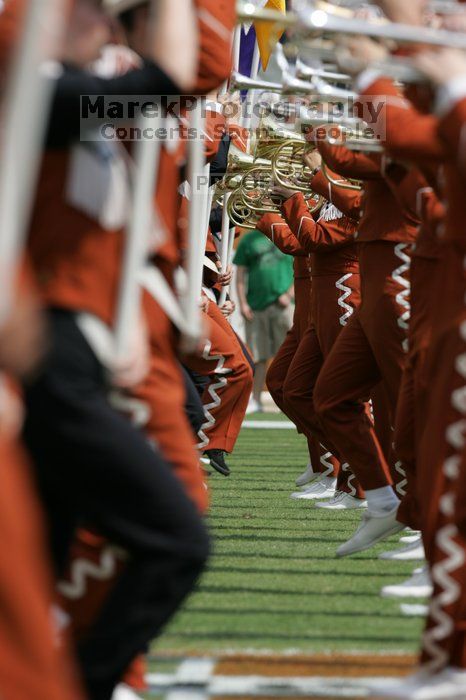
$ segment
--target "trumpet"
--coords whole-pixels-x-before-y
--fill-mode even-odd
[[[351,91],[336,87],[329,84],[319,77],[315,77],[309,82],[293,77],[289,74],[285,74],[283,82],[282,94],[287,95],[301,95],[311,97],[313,101],[338,102],[345,100],[357,98],[357,94]]]
[[[383,23],[370,22],[351,17],[339,16],[331,12],[321,9],[316,9],[316,5],[311,2],[309,8],[306,12],[282,14],[269,8],[259,9],[252,3],[247,3],[240,5],[237,15],[245,21],[264,21],[279,24],[285,28],[291,28],[299,34],[316,36],[315,33],[353,35],[360,35],[393,41],[397,44],[423,44],[431,46],[455,48],[461,50],[466,50],[466,34],[444,30],[389,22]]]
[[[457,14],[465,11],[466,9],[461,3],[456,0],[431,0],[427,5],[427,10],[435,14]],[[363,3],[362,0],[332,0],[326,4],[334,6],[340,10],[356,10],[363,6],[371,5],[373,4],[371,0],[367,0]]]
[[[242,75],[235,71],[231,74],[229,92],[232,93],[239,91],[255,90],[267,92],[282,92],[283,87],[282,83],[277,83],[265,81],[257,79],[251,79],[250,77]]]
[[[307,65],[298,57],[296,64],[296,78],[309,81],[315,78],[319,78],[326,81],[328,83],[343,83],[352,84],[352,77],[349,75],[318,68],[313,68]]]

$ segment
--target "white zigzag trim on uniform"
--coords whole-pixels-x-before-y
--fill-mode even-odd
[[[323,467],[325,467],[325,471],[322,472],[322,476],[333,476],[334,470],[334,464],[330,461],[333,455],[330,451],[326,451],[325,454],[321,454],[320,458],[320,462]],[[326,447],[320,443],[320,447],[324,450],[326,450]]]
[[[94,562],[90,560],[82,558],[78,558],[71,563],[70,577],[70,581],[61,581],[58,585],[58,590],[64,597],[72,600],[76,600],[83,597],[87,590],[87,580],[92,579],[100,581],[110,580],[114,576],[117,566],[117,559],[124,560],[127,556],[125,551],[113,545],[108,545],[102,551],[100,557],[99,562]]]
[[[343,284],[346,282],[353,276],[351,272],[342,276],[335,284],[336,288],[342,292],[342,293],[338,299],[338,304],[344,311],[342,315],[340,316],[339,321],[342,326],[346,325],[348,320],[352,315],[354,310],[352,306],[346,303],[346,301],[351,295],[351,288]]]
[[[392,276],[393,280],[403,288],[396,296],[396,302],[405,310],[398,319],[398,326],[404,330],[408,330],[410,315],[410,304],[409,300],[410,290],[410,283],[404,276],[405,273],[409,271],[411,262],[410,257],[404,252],[408,247],[409,244],[399,243],[394,248],[395,255],[402,261],[401,265],[393,271]]]
[[[202,354],[203,359],[208,361],[217,362],[217,366],[214,371],[214,375],[220,376],[218,382],[213,382],[208,386],[208,391],[213,401],[203,406],[206,420],[199,431],[198,434],[200,441],[196,447],[200,450],[205,450],[210,441],[205,431],[209,430],[215,425],[216,420],[210,411],[217,408],[221,405],[221,399],[217,393],[217,389],[223,389],[227,384],[227,380],[224,375],[231,373],[232,370],[224,367],[225,359],[222,355],[211,355],[212,344],[211,341],[207,341]]]
[[[453,523],[446,523],[435,535],[435,545],[446,557],[431,568],[431,576],[435,587],[428,614],[435,624],[423,634],[423,647],[429,654],[432,660],[426,665],[435,671],[441,669],[449,663],[449,654],[439,643],[447,639],[454,629],[454,620],[444,608],[457,602],[461,595],[461,587],[450,574],[465,566],[466,558],[463,548],[458,545],[455,539],[459,534],[458,527]],[[459,467],[466,442],[466,406],[466,391],[464,386],[452,391],[451,404],[460,415],[460,419],[446,427],[446,441],[453,451],[452,455],[446,459],[443,465],[443,473],[451,488],[440,498],[439,511],[448,520],[454,516],[456,503],[455,484],[460,474]],[[462,352],[455,361],[455,369],[462,379],[466,381],[466,352]],[[466,342],[466,322],[462,322],[459,331],[461,339]],[[435,593],[436,587],[440,592]],[[466,267],[466,257],[464,261]]]
[[[397,460],[394,466],[396,472],[402,477],[403,477],[401,481],[396,485],[396,490],[397,494],[403,497],[406,495],[406,489],[407,483],[406,472],[403,467],[403,463]]]
[[[349,494],[354,497],[356,497],[357,493],[354,483],[353,483],[355,479],[355,475],[352,471],[349,464],[344,462],[341,466],[342,471],[346,473],[346,472],[350,472],[350,476],[348,478],[347,483],[348,487],[350,490]]]
[[[322,208],[320,214],[318,221],[323,220],[327,222],[337,220],[344,217],[344,215],[335,205],[330,202],[326,202]]]

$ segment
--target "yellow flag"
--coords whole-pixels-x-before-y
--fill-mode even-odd
[[[256,21],[254,24],[255,28],[260,56],[263,69],[266,70],[271,55],[276,45],[282,36],[284,29],[272,23]],[[286,0],[268,0],[264,8],[275,10],[280,12],[286,15]]]

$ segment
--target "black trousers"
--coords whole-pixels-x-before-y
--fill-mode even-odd
[[[167,463],[125,419],[112,410],[106,399],[106,383],[103,369],[69,312],[54,310],[50,312],[51,350],[40,375],[26,390],[27,414],[24,435],[36,472],[38,485],[48,519],[52,552],[58,571],[63,569],[73,533],[80,522],[92,523],[105,537],[129,551],[128,562],[91,631],[77,651],[90,700],[109,700],[115,687],[131,661],[161,630],[193,587],[208,558],[209,543],[204,524]]]
[[[195,439],[198,437],[198,433],[202,426],[205,420],[204,408],[201,400],[201,396],[195,384],[190,372],[181,364],[184,379],[186,396],[185,403],[185,411],[194,434]]]

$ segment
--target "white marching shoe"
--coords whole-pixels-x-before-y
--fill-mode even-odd
[[[136,693],[131,687],[123,683],[117,685],[114,691],[112,696],[112,700],[143,700],[141,696]]]
[[[292,493],[290,498],[304,500],[311,500],[323,498],[332,498],[335,494],[336,479],[332,477],[320,476],[309,486],[303,490]]]
[[[296,480],[296,486],[301,487],[306,485],[314,481],[322,475],[318,472],[314,472],[311,463],[309,463],[306,469]]]
[[[422,537],[418,537],[416,540],[399,549],[383,552],[379,556],[379,558],[385,560],[406,561],[425,560],[425,553],[422,541]]]
[[[390,698],[398,700],[464,700],[466,696],[466,671],[449,667],[436,674],[431,674],[421,671],[397,682],[389,683],[379,683],[371,685],[372,698]]]
[[[413,575],[407,580],[399,584],[390,585],[384,586],[381,590],[381,597],[398,598],[403,598],[407,597],[418,598],[430,597],[433,589],[429,573],[427,567],[414,569]]]
[[[346,556],[369,549],[375,544],[383,539],[404,529],[404,525],[397,520],[398,505],[391,511],[379,513],[374,513],[369,510],[362,515],[361,523],[352,538],[339,547],[337,551],[337,556],[342,557]]]
[[[422,534],[418,533],[416,534],[410,534],[400,537],[400,543],[404,543],[408,544],[413,542],[418,541]]]
[[[334,497],[327,501],[316,502],[315,507],[332,510],[347,510],[367,507],[367,503],[364,499],[357,498],[343,491],[336,491]]]

